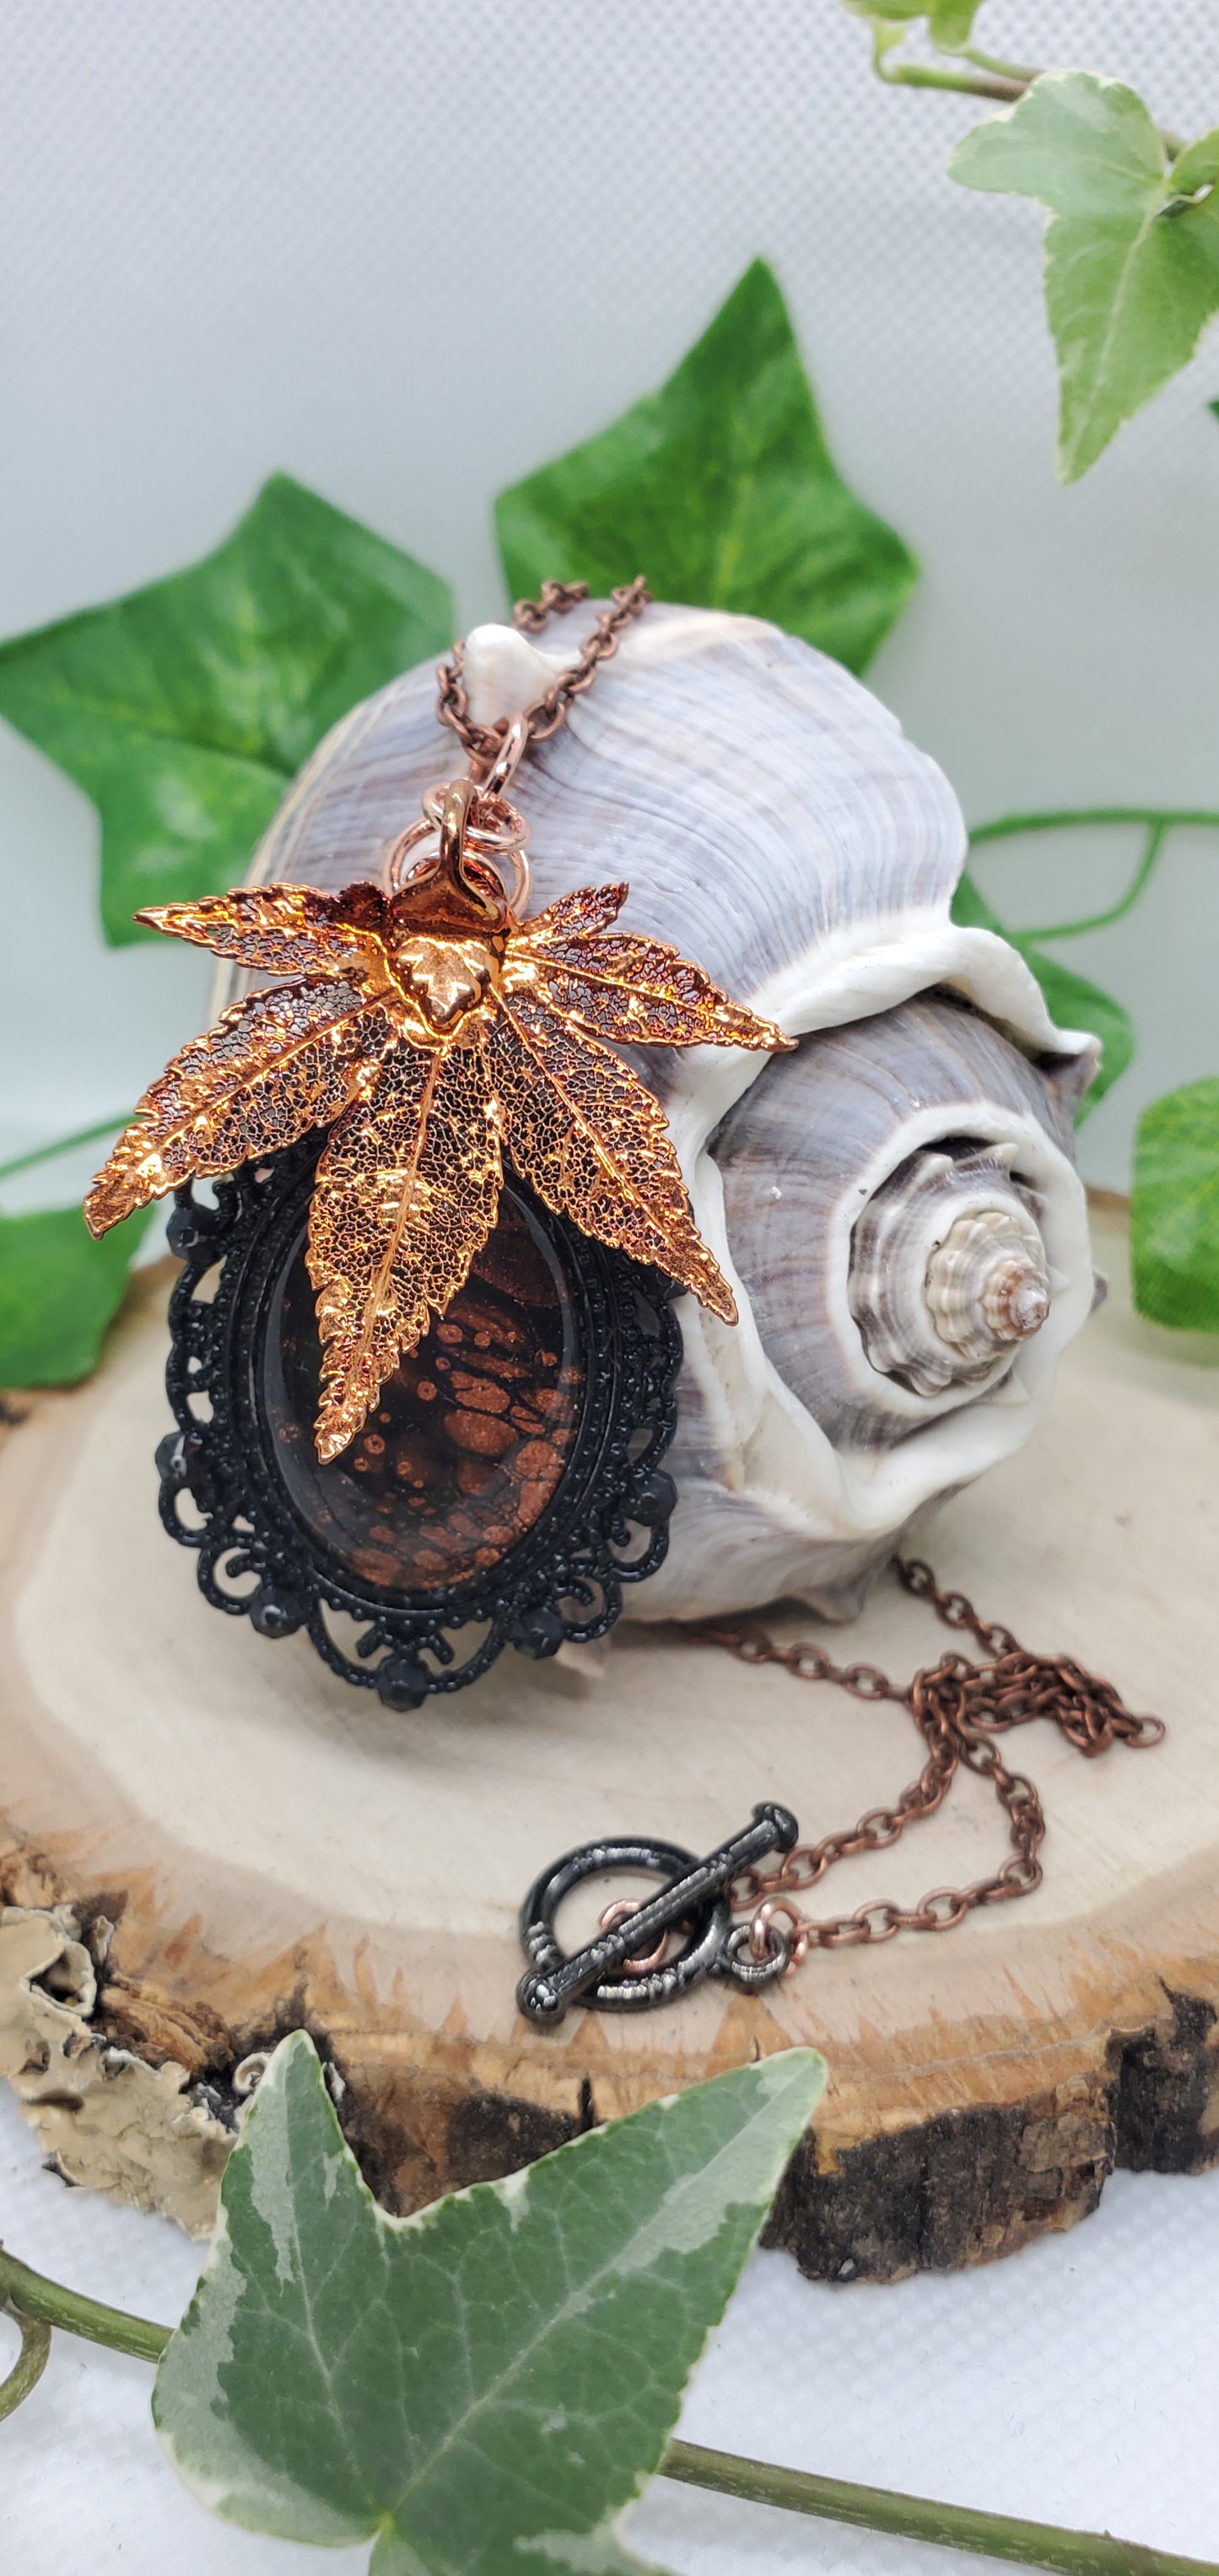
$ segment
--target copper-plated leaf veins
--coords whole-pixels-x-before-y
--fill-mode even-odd
[[[757,1047],[759,1022],[750,1010],[725,999],[702,970],[668,944],[635,936],[612,934],[547,942],[527,964],[521,951],[508,964],[504,983],[511,990],[519,975],[527,974],[566,1021],[616,1043],[687,1045],[711,1043]]]
[[[624,885],[577,890],[524,924],[459,876],[421,875],[392,896],[363,883],[334,894],[280,884],[148,911],[142,919],[250,968],[293,978],[240,1002],[177,1056],[148,1091],[85,1201],[94,1234],[195,1175],[215,1175],[287,1146],[317,1125],[333,1131],[317,1168],[307,1251],[323,1350],[323,1391],[315,1437],[320,1458],[336,1457],[362,1425],[386,1378],[446,1309],[495,1223],[504,1152],[545,1202],[592,1236],[677,1279],[727,1322],[736,1318],[732,1292],[694,1226],[679,1166],[659,1103],[611,1047],[629,1043],[785,1048],[780,1030],[723,994],[700,969],[662,941],[609,931],[628,893]]]
[[[506,1001],[490,1040],[492,1077],[501,1106],[509,1157],[547,1205],[572,1218],[583,1231],[678,1279],[729,1324],[738,1319],[732,1291],[694,1226],[680,1169],[660,1104],[629,1069],[602,1044],[573,1029],[543,996],[519,992]]]
[[[211,1030],[188,1044],[149,1088],[85,1200],[85,1218],[95,1236],[193,1176],[212,1176],[236,1170],[248,1158],[281,1150],[318,1125],[328,1124],[375,1079],[380,1060],[398,1035],[394,1019],[347,984],[298,981],[256,993],[226,1011]]]
[[[307,1265],[317,1296],[317,1318],[323,1349],[323,1396],[315,1439],[322,1460],[338,1455],[361,1425],[400,1357],[415,1347],[466,1281],[470,1265],[494,1225],[502,1177],[499,1131],[481,1029],[471,1045],[396,1049],[382,1071],[373,1099],[339,1119],[321,1160],[310,1214]]]
[[[359,882],[333,897],[310,887],[275,885],[142,910],[136,917],[142,924],[206,947],[235,964],[273,974],[339,975],[372,993],[389,983],[384,937],[387,903],[379,887]]]

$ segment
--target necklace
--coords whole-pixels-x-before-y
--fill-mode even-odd
[[[963,1593],[941,1590],[925,1561],[898,1560],[899,1579],[913,1596],[926,1600],[950,1629],[972,1633],[987,1658],[980,1666],[950,1652],[902,1689],[869,1663],[841,1666],[808,1641],[784,1649],[755,1621],[682,1623],[682,1633],[755,1665],[777,1664],[798,1680],[832,1682],[859,1700],[895,1702],[908,1709],[926,1750],[922,1768],[890,1807],[873,1809],[849,1827],[802,1845],[794,1819],[782,1807],[759,1808],[751,1827],[701,1863],[665,1844],[592,1844],[543,1875],[525,1905],[521,1931],[533,1968],[519,1989],[522,2008],[535,2019],[554,2020],[575,1996],[619,2009],[669,2001],[710,1972],[756,1987],[797,1972],[811,1951],[887,1941],[901,1932],[943,1932],[957,1927],[971,1911],[1029,1895],[1041,1884],[1045,1815],[1035,1784],[1003,1762],[998,1740],[1014,1728],[1045,1717],[1088,1759],[1118,1742],[1139,1751],[1163,1740],[1163,1722],[1129,1713],[1116,1690],[1068,1657],[1031,1655],[1002,1624],[983,1621]],[[910,1825],[929,1819],[944,1805],[960,1766],[989,1781],[1007,1820],[1011,1851],[993,1873],[962,1888],[935,1888],[914,1908],[873,1900],[846,1914],[812,1917],[801,1902],[839,1860],[892,1847]],[[530,740],[543,740],[556,730],[648,593],[640,580],[617,595],[575,663],[524,716],[485,730],[470,721],[461,646],[439,671],[440,715],[498,791]],[[656,1867],[670,1880],[659,1896],[642,1908],[619,1901],[604,1909],[601,1941],[567,1962],[554,1939],[554,1914],[561,1897],[591,1872],[595,1867]],[[533,634],[587,592],[546,583],[540,601],[517,606],[517,627]],[[765,1870],[759,1861],[777,1848],[779,1865]]]
[[[624,1591],[662,1562],[676,1492],[661,1463],[675,1426],[680,1342],[670,1300],[683,1287],[732,1323],[733,1294],[695,1228],[661,1109],[614,1048],[639,1043],[781,1049],[790,1043],[665,943],[612,929],[628,888],[583,888],[529,917],[528,827],[506,793],[529,750],[553,737],[651,599],[642,577],[623,588],[542,696],[491,726],[472,718],[461,643],[439,668],[437,716],[468,754],[465,774],[436,785],[386,854],[382,880],[330,894],[277,884],[142,913],[139,919],[281,980],[237,1003],[153,1082],[85,1202],[95,1234],[172,1189],[171,1244],[185,1264],[171,1302],[167,1388],[178,1426],[158,1448],[163,1521],[196,1556],[204,1595],[272,1639],[304,1627],[332,1669],[401,1710],[474,1680],[508,1643],[537,1658],[606,1633]],[[998,1741],[1014,1727],[1048,1716],[1084,1755],[1157,1744],[1165,1731],[1067,1656],[1036,1657],[912,1560],[900,1580],[985,1651],[981,1666],[951,1652],[902,1690],[871,1664],[839,1665],[812,1643],[783,1648],[752,1621],[689,1623],[690,1638],[909,1711],[926,1751],[921,1771],[892,1804],[807,1844],[789,1810],[771,1803],[710,1856],[640,1838],[586,1844],[542,1874],[523,1907],[521,2010],[552,2023],[576,2000],[615,2010],[667,2002],[710,1973],[756,1989],[797,1971],[812,1951],[955,1928],[972,1910],[1028,1895],[1040,1884],[1045,1818],[1035,1786],[1003,1762]],[[1011,1853],[990,1876],[903,1908],[886,1900],[815,1918],[801,1902],[839,1860],[887,1848],[942,1806],[962,1765],[990,1782],[1008,1822]],[[664,1880],[648,1903],[608,1905],[597,1940],[569,1959],[554,1935],[557,1905],[582,1880],[629,1867]],[[535,636],[587,597],[586,586],[551,582],[513,612],[517,631]],[[195,1178],[217,1180],[215,1207],[195,1202]]]
[[[399,1709],[466,1685],[509,1643],[534,1657],[604,1634],[621,1610],[621,1590],[661,1564],[676,1493],[660,1462],[673,1432],[680,1342],[669,1300],[682,1287],[734,1322],[730,1287],[697,1231],[661,1108],[613,1047],[790,1045],[668,944],[613,929],[627,886],[582,889],[528,915],[528,828],[507,794],[528,751],[552,738],[650,600],[642,577],[617,591],[571,663],[534,702],[490,725],[472,717],[460,643],[438,670],[438,719],[467,752],[464,774],[427,789],[421,815],[387,849],[380,886],[257,886],[139,914],[139,919],[279,980],[241,1000],[153,1081],[84,1204],[95,1235],[173,1189],[171,1242],[186,1264],[170,1305],[168,1391],[179,1426],[158,1449],[165,1526],[197,1554],[200,1589],[273,1639],[305,1627],[332,1669]],[[1031,1654],[917,1561],[904,1561],[901,1582],[988,1657],[947,1654],[902,1691],[872,1664],[837,1664],[817,1645],[780,1646],[751,1620],[700,1620],[685,1633],[737,1657],[910,1710],[926,1759],[899,1799],[812,1843],[773,1802],[705,1860],[648,1838],[587,1843],[542,1874],[523,1908],[522,2012],[551,2023],[578,1999],[612,2010],[666,2003],[712,1972],[755,1990],[799,1970],[811,1951],[953,1929],[974,1909],[1028,1896],[1041,1882],[1042,1798],[999,1752],[1009,1728],[1049,1717],[1084,1756],[1156,1745],[1165,1730],[1068,1657]],[[1008,1821],[1010,1856],[972,1885],[812,1918],[803,1902],[837,1861],[886,1848],[943,1806],[960,1765],[989,1781]],[[607,1906],[598,1939],[568,1959],[553,1932],[558,1903],[582,1880],[629,1867],[665,1879],[654,1900]],[[583,582],[550,582],[514,608],[515,629],[534,637],[589,596]],[[214,1209],[192,1200],[196,1176],[219,1181]],[[334,1617],[357,1621],[356,1642],[342,1641]]]
[[[783,1648],[754,1621],[680,1623],[683,1636],[730,1652],[749,1665],[777,1664],[801,1681],[832,1682],[860,1700],[894,1702],[908,1709],[927,1752],[922,1768],[890,1807],[871,1809],[852,1826],[801,1845],[795,1816],[777,1804],[756,1807],[751,1825],[702,1861],[670,1844],[604,1841],[583,1846],[538,1878],[521,1914],[521,1940],[532,1965],[517,1987],[519,2007],[532,2020],[554,2024],[574,2001],[615,2011],[669,2004],[708,1974],[757,1990],[798,1971],[811,1951],[887,1941],[901,1932],[944,1932],[956,1928],[971,1911],[1031,1894],[1041,1883],[1045,1816],[1035,1784],[1003,1763],[997,1740],[1015,1727],[1049,1718],[1085,1758],[1096,1758],[1117,1741],[1136,1751],[1155,1747],[1166,1734],[1162,1720],[1129,1712],[1115,1689],[1066,1655],[1038,1656],[1021,1647],[1006,1626],[982,1620],[964,1593],[941,1590],[922,1560],[898,1560],[898,1576],[911,1595],[928,1601],[948,1628],[973,1634],[988,1659],[979,1666],[953,1652],[902,1689],[871,1664],[838,1665],[819,1647],[806,1641]],[[910,1825],[929,1819],[944,1804],[960,1765],[990,1782],[1008,1823],[1012,1852],[993,1873],[962,1888],[935,1888],[914,1908],[874,1899],[845,1914],[812,1918],[798,1902],[841,1860],[893,1846]],[[617,1870],[648,1871],[667,1879],[659,1895],[639,1906],[619,1901],[604,1909],[599,1938],[568,1958],[555,1940],[554,1917],[563,1897],[587,1878]],[[758,1862],[777,1850],[778,1867],[762,1870]]]

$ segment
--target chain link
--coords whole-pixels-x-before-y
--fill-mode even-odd
[[[732,1889],[733,1910],[746,1917],[732,1937],[734,1947],[764,1975],[794,1972],[812,1947],[832,1948],[887,1941],[903,1931],[947,1932],[975,1909],[1020,1898],[1040,1885],[1045,1816],[1034,1783],[1004,1763],[995,1738],[1014,1727],[1048,1717],[1087,1759],[1118,1741],[1143,1750],[1163,1740],[1163,1722],[1130,1714],[1116,1690],[1067,1657],[1028,1654],[1004,1625],[983,1620],[963,1592],[940,1589],[928,1564],[899,1559],[899,1577],[910,1594],[927,1600],[947,1627],[972,1634],[989,1660],[978,1666],[951,1652],[901,1690],[870,1663],[839,1666],[818,1646],[804,1641],[785,1649],[753,1622],[684,1622],[692,1639],[726,1649],[748,1664],[779,1664],[801,1680],[833,1683],[864,1702],[890,1701],[908,1709],[927,1749],[923,1767],[891,1807],[871,1808],[854,1825],[793,1849],[775,1871],[748,1870]],[[961,1764],[991,1785],[1008,1822],[1011,1853],[995,1872],[964,1887],[934,1889],[914,1908],[876,1899],[839,1916],[811,1917],[797,1903],[838,1861],[892,1847],[910,1825],[928,1819],[942,1807]],[[530,745],[551,738],[652,596],[642,575],[617,590],[573,662],[520,717]],[[511,718],[483,727],[471,718],[460,640],[438,670],[438,714],[484,775],[501,753]],[[539,599],[517,601],[512,617],[516,631],[532,636],[588,598],[587,584],[546,581]]]
[[[1005,1764],[995,1739],[1014,1727],[1048,1717],[1086,1758],[1095,1758],[1116,1741],[1144,1750],[1164,1739],[1163,1722],[1131,1714],[1112,1685],[1090,1674],[1069,1656],[1032,1656],[1003,1625],[982,1620],[964,1593],[940,1590],[930,1567],[921,1560],[898,1560],[899,1577],[910,1594],[928,1601],[947,1627],[972,1633],[989,1659],[979,1666],[951,1652],[901,1690],[872,1664],[836,1665],[822,1649],[806,1641],[784,1648],[753,1622],[684,1622],[691,1638],[726,1649],[748,1664],[778,1664],[801,1680],[833,1683],[860,1700],[893,1702],[908,1709],[927,1749],[923,1767],[891,1806],[871,1808],[854,1825],[792,1849],[775,1871],[749,1870],[731,1891],[734,1910],[748,1918],[747,1954],[758,1964],[787,1951],[785,1974],[799,1968],[811,1947],[833,1948],[885,1941],[904,1931],[944,1932],[956,1928],[972,1910],[1028,1895],[1042,1882],[1039,1851],[1047,1826],[1035,1784]],[[962,1888],[935,1888],[915,1907],[874,1900],[847,1913],[813,1918],[795,1901],[817,1885],[838,1861],[892,1847],[911,1824],[926,1820],[942,1807],[961,1764],[991,1785],[1008,1822],[1011,1853],[995,1872]]]
[[[559,674],[544,695],[522,711],[531,744],[549,739],[562,725],[574,700],[591,687],[601,663],[616,654],[620,633],[650,603],[652,596],[641,574],[632,583],[613,590],[611,608],[602,613],[571,666]],[[464,643],[459,641],[437,671],[439,721],[454,731],[470,758],[484,771],[501,750],[509,719],[503,717],[493,726],[480,726],[471,718],[464,676]],[[532,636],[542,632],[551,617],[565,615],[588,596],[588,584],[546,581],[538,601],[522,600],[514,605],[513,622],[518,632]]]

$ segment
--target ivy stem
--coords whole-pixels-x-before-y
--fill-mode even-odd
[[[904,62],[889,64],[881,54],[874,58],[874,68],[881,80],[889,85],[941,90],[1012,104],[1025,94],[1027,82],[985,73],[979,76],[968,72],[951,70],[946,66],[929,66]]]
[[[969,45],[952,48],[954,59],[974,66],[978,76],[940,64],[931,65],[889,60],[889,44],[874,41],[872,67],[877,76],[888,85],[940,90],[994,100],[1009,106],[1020,100],[1043,72],[1036,68],[1012,65]],[[1172,130],[1157,126],[1155,130],[1170,166],[1185,149],[1185,141]]]
[[[0,2420],[11,2414],[32,2391],[42,2376],[50,2352],[51,2330],[49,2325],[22,2312],[14,2306],[4,2310],[20,2330],[20,2350],[15,2364],[0,2384]]]
[[[56,1141],[30,1150],[0,1165],[0,1183],[42,1162],[62,1155],[74,1149],[96,1141],[129,1123],[132,1113],[126,1112],[119,1116],[108,1118]]]
[[[992,841],[1028,833],[1093,824],[1123,825],[1140,823],[1148,831],[1143,853],[1129,886],[1115,904],[1098,913],[1070,921],[1022,928],[1018,937],[1028,944],[1072,937],[1111,926],[1132,910],[1157,865],[1167,833],[1177,825],[1219,829],[1219,813],[1201,809],[1095,808],[1070,811],[1010,815],[972,829],[969,836],[971,849]]]
[[[1110,926],[1122,918],[1130,911],[1145,887],[1156,865],[1168,828],[1167,822],[1161,821],[1150,827],[1140,862],[1126,890],[1116,903],[1105,911],[1070,922],[1039,926],[1021,932],[1021,938],[1034,942],[1072,937]]]
[[[677,2440],[670,2444],[658,2473],[668,2478],[772,2506],[1075,2576],[1219,2576],[1219,2566],[1103,2536],[1076,2532],[779,2467]],[[0,2415],[12,2410],[42,2374],[52,2326],[154,2363],[170,2341],[170,2329],[94,2300],[47,2279],[0,2246],[0,2305],[16,2315],[22,2329],[22,2353],[14,2370],[0,2386]]]
[[[1022,2565],[1057,2571],[1060,2576],[1219,2576],[1215,2565],[1100,2534],[1077,2532],[965,2507],[953,2506],[772,2465],[675,2440],[661,2462],[661,2476],[788,2510],[963,2550]]]
[[[155,2363],[170,2339],[170,2329],[101,2303],[45,2278],[0,2246],[0,2304],[48,2327],[59,2327],[80,2337]]]
[[[1175,809],[1140,805],[1053,810],[1010,814],[970,828],[969,837],[972,846],[1016,835],[1087,825],[1141,824],[1219,829],[1219,812],[1208,809]]]
[[[995,57],[975,46],[968,45],[951,49],[958,58],[980,69],[1026,88],[1041,75],[1039,67],[1020,66]]]

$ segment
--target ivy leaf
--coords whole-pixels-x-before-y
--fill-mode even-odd
[[[954,896],[951,916],[959,925],[985,927],[1005,939],[1024,959],[1040,985],[1050,1015],[1060,1027],[1087,1030],[1101,1041],[1100,1063],[1078,1109],[1076,1123],[1080,1125],[1127,1068],[1136,1051],[1135,1026],[1123,1006],[1107,993],[1003,924],[969,874],[962,875]]]
[[[1064,481],[1075,480],[1099,457],[1118,429],[1187,363],[1219,301],[1219,193],[1193,198],[1219,168],[1219,129],[1194,144],[1171,166],[1164,142],[1142,101],[1125,85],[1078,70],[1040,74],[1016,105],[978,124],[957,146],[948,164],[950,175],[968,187],[1034,197],[1050,210],[1045,247],[1045,300],[1060,370],[1059,474]]]
[[[576,2140],[505,2182],[472,2186],[401,2222],[378,2209],[343,2141],[311,2041],[296,2032],[271,2057],[224,2175],[218,2231],[195,2297],[158,2368],[153,2412],[164,2443],[186,2482],[216,2511],[248,2528],[333,2546],[374,2537],[373,2576],[548,2576],[557,2569],[620,2576],[640,2566],[616,2538],[617,2517],[659,2465],[687,2380],[726,2301],[825,2079],[822,2059],[801,2049],[737,2070]]]
[[[1135,1301],[1139,1311],[1151,1320],[1177,1327],[1219,1333],[1219,1079],[1207,1077],[1156,1099],[1144,1112],[1136,1133],[1131,1219],[1131,1243]]]
[[[768,266],[753,263],[702,337],[660,391],[638,403],[607,430],[499,495],[495,524],[512,594],[534,594],[544,577],[587,581],[594,594],[606,593],[643,570],[658,597],[763,616],[820,647],[857,672],[866,665],[900,610],[916,578],[916,563],[901,539],[851,493],[833,466],[781,292]]]
[[[0,713],[74,777],[99,807],[102,820],[102,917],[107,938],[119,944],[145,936],[130,918],[140,906],[225,890],[243,876],[250,852],[300,765],[326,730],[358,699],[451,640],[450,594],[434,574],[285,475],[275,475],[219,549],[184,572],[0,646]]]
[[[849,12],[869,25],[882,52],[901,40],[910,25],[924,18],[931,41],[943,52],[958,52],[969,44],[981,0],[887,0],[881,9],[866,6],[866,0],[843,0]]]
[[[97,1243],[89,1235],[78,1205],[67,1208],[0,1217],[0,1386],[8,1388],[75,1383],[95,1367],[105,1332],[123,1299],[130,1264],[153,1211],[142,1209]]]

